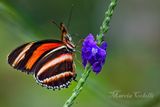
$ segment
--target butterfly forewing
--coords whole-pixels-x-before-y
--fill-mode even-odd
[[[49,51],[58,47],[64,45],[61,41],[55,40],[41,40],[43,41],[33,42],[27,43],[17,48],[9,54],[8,59],[8,63],[13,67],[16,69],[20,70],[24,72],[31,73],[33,73],[34,70],[33,69],[36,64],[43,56],[44,55],[48,53]]]

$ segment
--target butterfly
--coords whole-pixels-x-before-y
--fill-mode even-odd
[[[28,74],[32,74],[34,75],[37,82],[38,83],[43,86],[53,90],[56,89],[67,88],[70,84],[70,82],[76,78],[75,66],[73,60],[75,50],[75,46],[72,41],[72,39],[65,26],[62,22],[59,27],[61,31],[61,40],[43,40],[35,42],[30,42],[22,45],[11,52],[8,57],[8,63],[14,68]]]

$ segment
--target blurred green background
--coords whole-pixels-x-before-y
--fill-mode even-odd
[[[160,107],[160,87],[159,83],[160,79],[160,6],[160,0],[119,0],[111,22],[109,33],[105,35],[105,39],[108,43],[108,54],[106,62],[102,71],[100,74],[96,75],[92,72],[81,93],[78,98],[77,98],[73,107],[147,107]],[[69,31],[72,36],[74,42],[76,43],[90,33],[96,35],[99,31],[99,27],[101,24],[104,17],[104,13],[107,8],[110,1],[108,0],[41,0],[0,0],[0,79],[1,83],[0,90],[0,107],[62,107],[66,99],[71,95],[72,91],[76,84],[76,82],[72,82],[72,85],[67,89],[56,91],[48,90],[37,85],[33,77],[17,71],[10,67],[7,63],[7,55],[16,47],[26,42],[44,39],[59,39],[60,32],[56,26],[50,22],[53,20],[58,23],[63,22],[67,25],[68,19],[72,4],[74,4],[73,12],[69,28]],[[76,53],[77,57],[75,60],[77,68],[78,78],[79,79],[83,71],[82,65],[80,64],[81,58],[79,53]],[[137,91],[143,96],[137,97],[133,94]],[[120,91],[117,96],[112,93]],[[132,95],[130,98],[126,95]],[[80,51],[80,48],[76,49]]]

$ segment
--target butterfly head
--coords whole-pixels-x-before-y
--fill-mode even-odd
[[[60,25],[60,29],[62,33],[62,38],[61,39],[67,47],[69,50],[74,51],[75,51],[75,45],[73,44],[71,36],[68,32],[64,24],[62,22]]]

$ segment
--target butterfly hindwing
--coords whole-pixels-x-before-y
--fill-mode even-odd
[[[61,47],[54,49],[48,53],[42,58],[41,58],[37,64],[34,69],[35,71],[35,77],[38,83],[39,83],[43,86],[47,86],[45,87],[50,88],[56,89],[56,88],[60,89],[61,88],[68,87],[68,84],[69,86],[71,80],[75,78],[76,74],[75,73],[73,60],[73,56],[72,52],[68,51],[67,47],[65,46],[61,46]]]
[[[36,64],[43,56],[44,55],[48,53],[49,51],[58,47],[64,45],[61,41],[55,40],[41,40],[43,41],[33,42],[27,43],[17,48],[9,54],[8,59],[8,63],[13,67],[16,69],[20,70],[27,73],[33,73],[34,71],[33,69]]]

